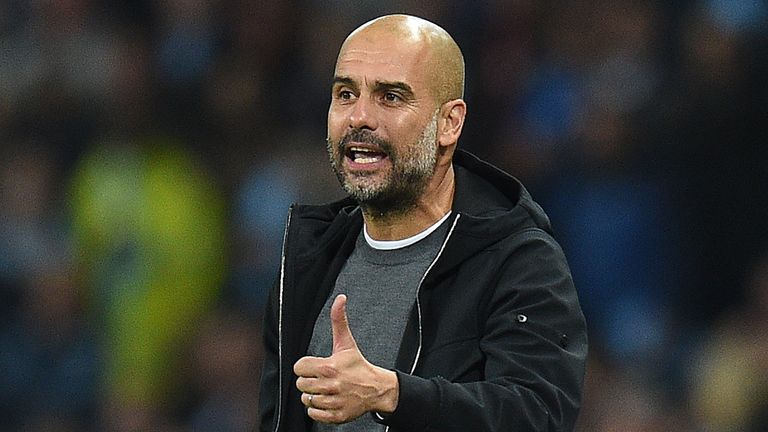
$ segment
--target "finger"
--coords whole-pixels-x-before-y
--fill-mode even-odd
[[[350,328],[346,312],[347,297],[343,293],[336,297],[332,306],[330,314],[332,327],[333,341],[333,353],[349,349],[358,349]]]
[[[338,398],[334,395],[318,394],[303,392],[300,398],[302,404],[307,407],[323,410],[332,410],[340,408],[341,405]]]
[[[301,398],[300,398],[303,405],[309,408],[318,408],[318,404],[317,406],[318,400],[318,395],[310,393],[305,392],[301,394]]]
[[[321,423],[332,424],[339,424],[347,422],[351,420],[340,410],[327,410],[310,407],[306,409],[309,417],[316,421]],[[314,398],[313,401],[314,404]]]
[[[330,416],[328,412],[317,408],[312,407],[308,407],[307,412],[308,416],[314,420],[323,423],[331,423],[327,420],[329,420]]]
[[[312,394],[319,393],[317,379],[315,378],[299,377],[295,383],[298,390],[304,393]]]
[[[311,377],[300,377],[296,379],[296,388],[305,393],[312,393],[335,394],[339,392],[337,380],[331,379],[327,379]]]
[[[318,394],[333,395],[339,393],[338,384],[335,380],[327,380],[315,378],[299,377],[296,381],[296,386],[299,391],[310,394]]]
[[[318,368],[322,363],[324,359],[318,357],[306,356],[301,358],[295,363],[293,367],[294,373],[298,376],[310,377],[314,377],[318,376]]]

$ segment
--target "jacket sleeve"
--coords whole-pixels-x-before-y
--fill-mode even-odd
[[[391,426],[393,431],[469,431],[564,432],[573,430],[580,405],[587,350],[586,326],[569,270],[562,250],[552,237],[538,229],[530,229],[514,237],[499,272],[500,277],[487,289],[492,289],[479,345],[484,361],[482,380],[468,383],[454,383],[440,377],[423,378],[397,371],[401,393],[396,411],[380,422]]]
[[[263,335],[264,358],[262,369],[259,402],[259,413],[260,419],[259,432],[270,432],[274,431],[277,401],[279,397],[279,384],[280,380],[278,356],[279,352],[278,343],[278,320],[277,285],[271,291],[267,302],[264,316]]]

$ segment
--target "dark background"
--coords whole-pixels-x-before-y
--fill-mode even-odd
[[[548,212],[570,262],[590,330],[590,359],[579,431],[768,431],[768,83],[768,5],[751,0],[647,1],[453,1],[293,0],[267,2],[238,0],[3,0],[0,4],[0,431],[246,431],[257,422],[261,311],[267,290],[275,279],[287,206],[292,202],[320,203],[342,196],[325,156],[325,121],[334,62],[343,38],[361,23],[386,13],[407,12],[437,22],[454,36],[466,56],[468,118],[460,144],[521,178]]]

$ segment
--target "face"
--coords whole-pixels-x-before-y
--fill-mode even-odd
[[[344,46],[337,63],[328,118],[328,149],[331,165],[345,190],[362,204],[383,214],[407,210],[422,196],[434,172],[437,156],[437,137],[438,109],[427,87],[423,48],[416,44],[381,35],[359,35]]]
[[[375,208],[380,213],[389,213],[407,210],[413,206],[424,191],[434,171],[437,158],[436,144],[437,126],[437,112],[423,130],[417,141],[402,151],[395,147],[392,142],[376,136],[373,132],[363,129],[351,130],[337,142],[328,139],[328,151],[332,167],[344,190],[362,204]],[[375,165],[388,165],[385,169],[377,170]]]

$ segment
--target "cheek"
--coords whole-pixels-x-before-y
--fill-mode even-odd
[[[328,114],[327,127],[328,137],[332,139],[335,143],[339,140],[343,134],[345,129],[345,124],[342,117],[338,111],[334,112],[332,107]]]
[[[421,118],[414,115],[404,115],[392,119],[388,126],[393,136],[396,136],[398,141],[407,145],[411,145],[417,141],[421,135],[428,123],[428,122]]]
[[[420,134],[420,130],[418,125],[410,125],[410,126],[394,129],[389,134],[390,139],[394,146],[401,151],[410,151],[415,146]]]

